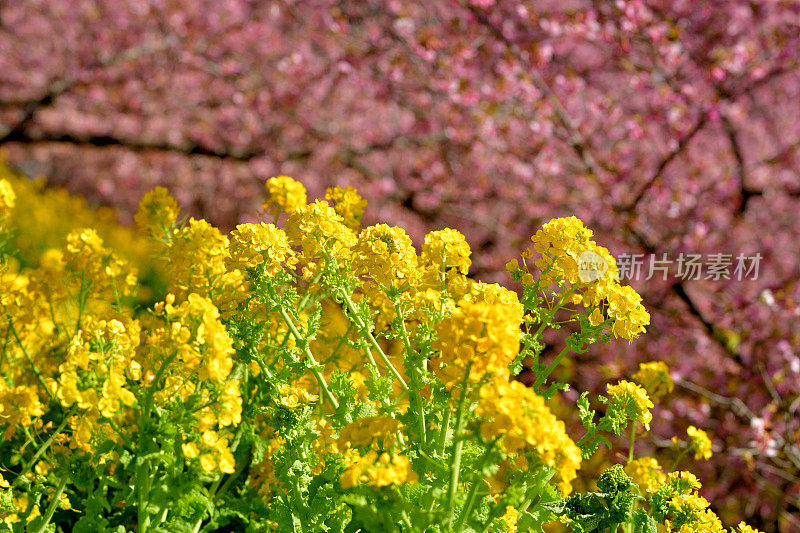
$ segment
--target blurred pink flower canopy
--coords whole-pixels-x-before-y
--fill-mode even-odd
[[[654,320],[646,336],[630,350],[597,347],[575,362],[573,382],[599,389],[605,380],[634,373],[640,361],[665,360],[679,385],[658,413],[654,428],[664,442],[693,423],[711,433],[716,456],[697,471],[718,511],[767,531],[800,531],[800,222],[800,4],[795,0],[586,0],[296,1],[222,0],[5,0],[0,6],[0,144],[18,169],[87,196],[93,202],[117,206],[128,223],[142,194],[156,185],[167,185],[186,210],[227,228],[258,216],[265,179],[282,173],[303,181],[315,197],[332,184],[356,186],[369,201],[365,223],[382,219],[403,226],[418,243],[426,231],[449,226],[464,232],[475,253],[472,274],[486,281],[505,280],[503,265],[528,246],[530,236],[552,216],[577,215],[614,254],[726,254],[762,255],[758,279],[634,279]]]

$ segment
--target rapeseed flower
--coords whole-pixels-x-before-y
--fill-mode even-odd
[[[638,371],[632,377],[643,386],[652,400],[656,401],[665,395],[673,391],[674,385],[670,375],[668,366],[662,361],[652,361],[654,362],[640,363]]]
[[[268,179],[265,184],[268,194],[268,201],[262,205],[266,211],[271,208],[290,214],[295,213],[298,209],[306,204],[306,188],[299,182],[288,176],[279,176]]]

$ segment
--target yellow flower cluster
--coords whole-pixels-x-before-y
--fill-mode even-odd
[[[318,200],[313,203],[297,207],[286,222],[285,229],[292,245],[302,247],[302,260],[309,263],[317,261],[324,265],[324,256],[339,257],[347,258],[350,248],[356,244],[356,234],[344,224],[344,219],[325,201]]]
[[[660,398],[673,391],[674,385],[670,375],[668,366],[662,361],[652,361],[654,362],[641,363],[637,372],[632,376],[647,392],[651,399],[657,402]]]
[[[433,346],[440,354],[432,360],[432,368],[446,386],[451,388],[461,381],[467,372],[469,382],[478,384],[486,375],[508,375],[508,366],[519,352],[520,327],[523,319],[523,308],[514,294],[498,286],[496,291],[484,289],[482,285],[475,284],[473,293],[461,299],[452,313],[440,321],[437,328],[438,337]]]
[[[553,219],[542,226],[531,239],[534,244],[534,250],[541,256],[533,263],[541,270],[540,283],[544,285],[569,283],[573,285],[581,283],[598,282],[610,282],[617,277],[616,262],[607,249],[598,246],[591,239],[593,232],[589,229],[584,227],[582,221],[573,216],[569,217]],[[587,270],[580,257],[587,252],[595,254],[606,264],[592,265],[593,269]],[[584,272],[580,271],[584,265]]]
[[[481,388],[476,414],[482,418],[481,433],[485,439],[490,440],[502,435],[501,445],[508,453],[521,454],[532,453],[541,463],[554,469],[559,487],[564,494],[571,492],[571,482],[576,476],[581,463],[581,451],[566,433],[564,423],[556,418],[545,404],[544,399],[518,381],[510,381],[505,377],[497,377]]]
[[[79,228],[91,228],[97,231],[105,246],[113,250],[117,256],[127,261],[143,277],[159,281],[161,277],[157,264],[147,250],[147,242],[144,236],[136,232],[132,228],[119,224],[119,214],[111,208],[90,208],[84,198],[70,195],[66,190],[56,187],[49,187],[43,178],[30,179],[11,170],[4,162],[0,153],[0,182],[5,182],[3,197],[7,199],[15,195],[14,206],[6,208],[8,226],[14,228],[13,239],[15,253],[24,267],[36,267],[51,249],[61,249],[67,234]],[[151,296],[143,289],[140,296],[145,299]]]
[[[541,271],[539,282],[542,286],[569,286],[569,292],[574,293],[572,298],[583,302],[585,307],[595,307],[590,314],[590,323],[595,326],[606,320],[600,307],[605,301],[608,318],[613,319],[612,330],[615,336],[631,341],[645,331],[645,326],[649,324],[650,316],[641,303],[641,297],[631,287],[619,285],[616,261],[606,248],[599,246],[591,240],[592,232],[576,217],[554,219],[545,224],[532,238],[534,249],[540,256],[534,263]]]
[[[381,449],[389,448],[396,434],[401,428],[400,422],[395,419],[384,416],[369,417],[361,418],[349,424],[341,429],[339,433],[339,448],[344,449],[349,446],[362,447],[367,447],[374,444]]]
[[[663,485],[666,480],[666,476],[663,472],[661,467],[656,459],[651,457],[641,457],[628,462],[625,466],[624,470],[640,488],[643,492],[648,493],[653,492]]]
[[[686,471],[679,471],[668,474],[663,484],[655,491],[651,501],[655,504],[657,515],[664,517],[664,525],[668,531],[676,531],[680,533],[725,533],[722,523],[715,513],[709,509],[709,502],[698,494],[701,484],[694,475]],[[746,532],[755,531],[744,523],[740,523],[738,528],[740,532]]]
[[[293,409],[302,405],[308,405],[318,401],[318,396],[311,394],[304,388],[285,384],[279,387],[279,393],[281,397],[281,403],[285,408]]]
[[[16,201],[16,196],[12,187],[8,180],[0,178],[0,224],[3,224],[10,215],[12,209],[15,205]]]
[[[167,240],[171,239],[171,232],[178,218],[179,210],[176,200],[171,196],[166,188],[162,187],[156,187],[144,195],[140,201],[138,210],[134,218],[137,225],[147,231],[154,237]]]
[[[365,208],[368,202],[360,196],[355,188],[349,186],[344,188],[336,186],[326,189],[325,198],[332,203],[335,210],[343,219],[345,225],[354,230],[358,228]]]
[[[262,265],[268,275],[274,275],[285,267],[292,268],[297,262],[294,252],[291,248],[287,237],[284,231],[272,224],[262,223],[256,224],[251,223],[238,225],[231,234],[228,250],[229,255],[226,259],[226,263],[229,269],[237,269],[244,270]]]
[[[381,224],[365,228],[359,233],[357,241],[352,250],[352,265],[353,271],[356,275],[372,281],[379,286],[399,288],[403,283],[413,283],[417,270],[417,256],[410,238],[401,228]]]
[[[517,533],[518,529],[517,524],[519,517],[519,512],[512,506],[508,505],[506,508],[506,511],[500,519],[504,522],[506,529],[506,533]]]
[[[36,387],[25,385],[18,385],[10,388],[4,380],[0,380],[0,419],[5,427],[4,438],[9,439],[16,431],[18,427],[27,428],[33,424],[33,420],[44,415],[44,405],[40,400]]]
[[[687,434],[690,439],[689,448],[694,451],[694,457],[697,461],[702,458],[707,460],[711,458],[712,454],[712,444],[706,432],[693,426],[689,426],[687,429]]]
[[[158,330],[149,340],[148,350],[157,351],[162,343],[167,343],[169,350],[177,346],[178,350],[177,356],[182,365],[182,374],[188,376],[197,371],[199,380],[222,383],[226,380],[233,366],[232,356],[234,352],[232,341],[220,319],[219,311],[209,299],[192,292],[185,301],[176,306],[174,294],[168,294],[164,302],[156,303],[155,312],[164,316],[170,327]],[[189,378],[172,374],[178,391],[177,383]],[[169,352],[167,357],[173,356]]]
[[[417,474],[412,469],[409,459],[405,456],[398,453],[379,453],[373,449],[362,456],[358,456],[340,478],[341,487],[346,489],[354,487],[360,483],[380,487],[417,482]]]
[[[75,421],[72,446],[90,450],[92,433],[100,416],[110,419],[125,415],[121,411],[123,407],[131,407],[137,399],[128,385],[129,381],[136,382],[141,378],[141,365],[134,359],[140,342],[140,327],[138,322],[128,320],[127,325],[116,319],[109,320],[87,317],[84,327],[74,335],[68,347],[66,361],[59,366],[57,383],[53,386],[57,398],[64,408],[75,406],[83,412]]]
[[[193,292],[210,298],[217,304],[221,303],[220,295],[241,283],[241,274],[236,271],[228,272],[225,263],[225,256],[229,245],[228,238],[206,221],[191,218],[186,226],[175,230],[168,246],[168,254],[169,260],[167,268],[170,282],[169,291],[175,294],[177,298],[183,299]]]
[[[429,232],[425,237],[421,257],[422,264],[437,273],[453,268],[462,274],[467,274],[471,263],[471,250],[463,235],[456,230],[448,228],[447,229]]]
[[[67,270],[75,273],[80,276],[81,290],[87,284],[92,284],[95,291],[111,291],[117,298],[121,295],[126,296],[132,294],[137,286],[137,278],[126,262],[105,247],[102,240],[95,230],[89,227],[69,233],[66,238],[66,242],[62,252],[62,259]]]
[[[653,402],[649,398],[646,391],[640,386],[630,382],[623,380],[614,385],[607,385],[607,393],[610,399],[610,405],[609,410],[615,410],[619,413],[624,413],[627,418],[631,420],[640,422],[648,431],[652,415],[650,411],[654,406]]]
[[[268,193],[268,200],[263,206],[264,210],[275,209],[277,213],[281,211],[291,214],[306,204],[307,193],[305,187],[299,182],[287,176],[279,176],[268,179],[265,185]]]

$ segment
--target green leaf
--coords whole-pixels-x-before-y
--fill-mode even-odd
[[[637,509],[633,514],[634,533],[657,533],[657,522],[643,509]]]

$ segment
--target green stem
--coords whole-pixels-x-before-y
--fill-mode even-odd
[[[19,485],[20,482],[35,463],[41,457],[54,441],[67,424],[68,414],[60,424],[50,436],[38,449],[21,471],[11,486],[12,489]]]
[[[412,398],[417,405],[419,415],[418,420],[420,437],[423,444],[427,443],[427,434],[425,416],[424,403],[419,392],[420,388],[416,382],[416,374],[411,370],[410,375],[412,381],[413,389],[411,393]],[[411,355],[415,353],[410,341],[408,333],[405,324],[405,318],[402,313],[399,305],[395,301],[394,306],[398,324],[400,329],[406,355],[405,360],[409,361]]]
[[[138,533],[147,533],[150,523],[150,515],[147,509],[148,505],[151,480],[149,459],[144,458],[140,458],[141,463],[136,467],[136,478],[137,500],[138,504],[137,513]]]
[[[451,475],[448,496],[448,515],[447,524],[452,523],[456,495],[460,472],[460,466],[463,448],[463,439],[461,434],[463,430],[464,421],[465,417],[464,408],[466,404],[467,392],[467,384],[469,380],[470,369],[471,365],[469,365],[466,370],[462,383],[461,390],[457,412],[456,426],[454,432],[454,450],[450,470]]]
[[[397,380],[404,391],[409,391],[409,388],[402,376],[391,362],[367,326],[358,314],[352,301],[348,295],[344,291],[340,291],[340,295],[346,304],[353,318],[356,322],[356,326],[361,330],[362,334],[366,336],[371,344]]]
[[[482,473],[485,466],[495,445],[501,436],[498,436],[490,443],[481,459],[475,471],[478,475],[478,477],[472,485],[468,494],[466,503],[459,516],[454,528],[454,531],[459,532],[468,518],[477,497],[477,490],[482,480]]]
[[[87,287],[85,287],[85,270],[81,270],[80,285],[78,300],[78,314],[75,329],[75,334],[79,331],[86,301],[87,293]]]
[[[45,514],[42,518],[42,524],[34,533],[43,533],[46,529],[60,501],[60,497],[63,492],[67,482],[65,477],[60,483],[49,505]]]
[[[53,396],[48,388],[44,378],[20,339],[16,331],[14,324],[9,319],[10,330],[16,341],[30,365],[34,373],[50,399],[53,400]]]
[[[631,430],[629,450],[628,459],[627,461],[629,462],[633,461],[634,455],[634,446],[636,438],[636,424],[634,421],[632,424]]]
[[[691,447],[687,445],[687,448],[682,451],[676,458],[672,466],[671,471],[674,472],[681,459],[690,451]]]
[[[338,410],[338,403],[328,387],[324,377],[317,368],[318,364],[316,360],[308,347],[307,341],[298,331],[291,318],[283,307],[278,307],[279,312],[290,331],[295,338],[297,345],[308,359],[312,366],[311,370],[317,380],[324,395],[334,408]]]
[[[569,347],[565,347],[555,358],[542,374],[538,376],[535,382],[532,387],[536,391],[545,381],[569,351]]]
[[[450,409],[447,409],[444,414],[444,418],[442,424],[441,431],[439,435],[439,442],[437,443],[437,447],[440,455],[444,455],[445,450],[447,442],[447,435],[449,431],[449,427],[450,423],[451,413]]]

